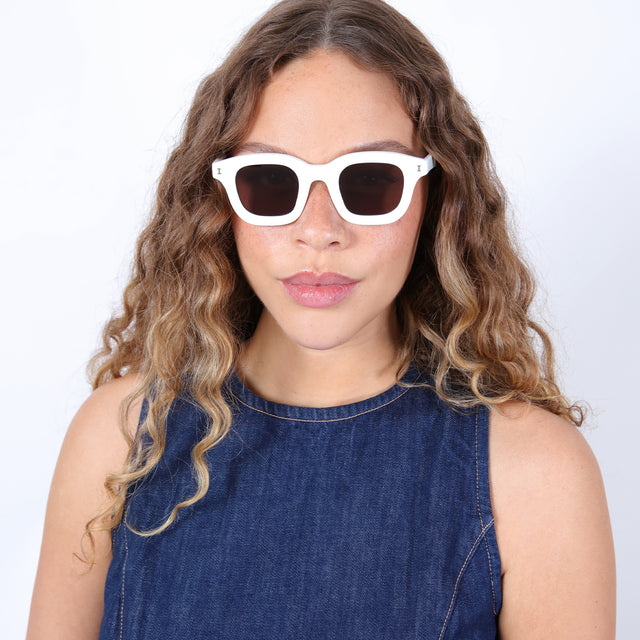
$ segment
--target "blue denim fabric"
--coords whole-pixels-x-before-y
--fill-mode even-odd
[[[121,524],[114,533],[113,559],[107,578],[101,640],[292,639],[450,639],[463,640],[497,638],[496,621],[501,604],[500,563],[491,510],[488,476],[488,411],[484,408],[460,413],[443,404],[430,389],[397,386],[373,398],[350,405],[319,409],[284,406],[256,397],[235,378],[230,383],[231,400],[236,405],[233,431],[208,453],[212,484],[205,498],[183,512],[165,533],[143,538]],[[170,410],[166,454],[152,476],[139,485],[127,501],[126,520],[132,527],[151,528],[163,521],[173,504],[191,494],[195,485],[190,466],[190,451],[205,427],[203,412],[186,399],[179,399]]]

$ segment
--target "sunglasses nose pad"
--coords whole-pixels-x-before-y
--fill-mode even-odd
[[[329,210],[340,219],[335,202],[327,184],[322,180],[315,180],[310,186],[304,206],[303,212],[309,208],[321,208],[324,210]]]
[[[300,218],[296,221],[296,231],[299,242],[317,249],[321,249],[331,246],[344,245],[347,240],[347,222],[339,215],[327,186],[323,181],[317,180],[311,184]]]

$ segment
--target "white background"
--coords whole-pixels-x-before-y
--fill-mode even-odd
[[[3,638],[20,638],[24,634],[50,478],[67,423],[89,390],[83,366],[96,346],[102,324],[117,305],[132,254],[134,239],[152,200],[154,184],[177,134],[199,79],[219,62],[239,34],[270,3],[258,1],[76,0],[3,2],[0,8],[0,181],[1,358],[0,479],[3,489],[0,598]],[[639,164],[637,156],[640,146],[637,29],[640,13],[635,0],[539,0],[534,3],[509,0],[396,0],[393,4],[417,23],[440,49],[451,66],[455,80],[484,124],[500,173],[510,193],[519,235],[542,283],[536,308],[552,328],[567,394],[589,402],[593,410],[585,432],[601,464],[608,495],[617,551],[619,592],[619,638],[637,638],[637,602],[640,595],[640,565],[637,552],[640,433],[638,371]]]

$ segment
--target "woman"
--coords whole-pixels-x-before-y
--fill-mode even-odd
[[[29,629],[29,637],[174,638],[496,638],[611,638],[614,633],[614,566],[607,507],[596,462],[576,428],[583,415],[563,397],[554,380],[552,350],[546,334],[527,316],[534,284],[511,244],[505,222],[505,203],[482,133],[436,51],[406,19],[380,0],[284,0],[253,26],[219,69],[201,83],[180,141],[161,178],[154,215],[139,239],[134,274],[124,294],[123,312],[108,322],[103,351],[95,358],[94,392],[74,420],[64,443],[52,487]]]

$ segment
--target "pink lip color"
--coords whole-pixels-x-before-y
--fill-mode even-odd
[[[325,308],[338,304],[352,293],[359,282],[337,273],[327,272],[317,275],[310,272],[301,272],[281,281],[286,291],[298,304],[310,308]]]

